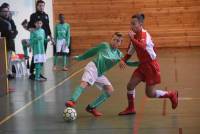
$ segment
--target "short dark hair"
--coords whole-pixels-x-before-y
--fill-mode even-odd
[[[36,3],[36,6],[39,6],[37,5],[41,3],[45,4],[46,3],[42,0],[38,0]]]
[[[4,2],[1,6],[3,8],[8,8],[10,5],[8,3]]]
[[[115,32],[114,35],[116,35],[118,37],[123,37],[123,34],[119,32]]]
[[[144,23],[145,16],[144,13],[138,13],[134,15],[133,14],[132,18],[137,18],[140,23]]]
[[[1,6],[0,7],[0,11],[1,13],[4,8],[8,8],[9,7]]]
[[[5,3],[1,4],[1,8],[2,7],[8,8],[10,5],[8,3],[4,2]]]
[[[60,16],[64,15],[63,16],[65,15],[63,13],[59,13],[59,17]]]
[[[61,12],[59,15],[60,18],[60,16],[64,16],[63,12],[62,14]]]
[[[35,23],[39,21],[42,21],[43,22],[41,18],[38,18],[34,20],[34,24]]]

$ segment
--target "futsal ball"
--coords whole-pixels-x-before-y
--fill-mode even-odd
[[[64,110],[63,115],[63,119],[66,121],[72,121],[76,119],[77,117],[77,113],[75,109],[70,107],[68,107]]]

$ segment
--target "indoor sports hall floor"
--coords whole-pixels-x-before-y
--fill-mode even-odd
[[[158,88],[167,89],[177,89],[179,92],[179,105],[176,110],[172,110],[169,100],[148,99],[144,93],[144,84],[139,85],[136,90],[136,106],[137,114],[128,116],[117,116],[118,113],[127,106],[126,93],[126,84],[135,68],[128,68],[124,70],[120,70],[118,66],[109,71],[106,76],[109,78],[115,88],[115,90],[111,98],[98,109],[105,114],[99,118],[95,118],[91,115],[85,112],[85,108],[89,102],[96,98],[99,93],[96,87],[92,87],[81,96],[78,102],[76,109],[78,113],[78,119],[73,122],[69,123],[63,121],[62,116],[65,100],[69,99],[72,90],[79,84],[81,76],[83,72],[83,67],[89,61],[80,62],[70,61],[70,71],[66,72],[58,71],[52,71],[52,60],[48,60],[44,67],[45,71],[44,74],[48,77],[48,81],[42,83],[30,81],[26,78],[20,78],[10,81],[10,87],[15,88],[16,92],[11,93],[8,95],[0,98],[0,134],[82,134],[200,134],[200,52],[200,48],[194,48],[184,49],[158,49],[159,61],[161,68],[162,84],[157,86]]]

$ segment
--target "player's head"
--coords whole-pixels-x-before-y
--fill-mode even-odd
[[[6,6],[1,6],[0,9],[0,16],[4,18],[9,18],[9,14],[10,14],[9,8],[5,7]]]
[[[45,2],[42,0],[38,0],[36,3],[36,10],[40,12],[44,12]]]
[[[12,11],[10,11],[10,5],[8,3],[4,2],[1,6],[2,7],[8,8],[9,10],[9,18],[12,18],[12,15],[15,13]]]
[[[118,32],[115,32],[112,37],[111,42],[111,47],[113,48],[117,48],[121,45],[123,40],[123,36],[122,33]]]
[[[40,19],[36,19],[34,23],[36,29],[41,28],[43,24],[42,20]]]
[[[131,23],[131,29],[136,33],[142,31],[142,27],[144,22],[145,17],[143,13],[139,13],[137,14],[132,16]]]
[[[10,9],[10,5],[8,3],[4,2],[1,6],[1,7],[5,7],[9,9]]]
[[[59,14],[59,19],[60,23],[64,23],[65,22],[65,18],[64,14]]]

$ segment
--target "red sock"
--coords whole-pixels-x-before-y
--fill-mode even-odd
[[[134,99],[135,99],[133,94],[128,94],[127,92],[128,105],[129,110],[130,109],[134,109]]]

